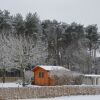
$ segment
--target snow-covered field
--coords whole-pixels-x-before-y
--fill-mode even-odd
[[[18,83],[16,82],[14,83],[13,81],[12,83],[0,83],[0,87],[3,87],[3,88],[9,88],[9,87],[22,87],[22,83]],[[100,85],[85,85],[84,83],[83,85],[79,85],[79,87],[84,87],[85,86],[85,87],[100,87]],[[30,83],[29,85],[26,85],[26,87],[41,87],[41,86],[38,86],[38,85],[31,85]],[[72,86],[73,87],[73,85],[63,85],[63,86],[67,86],[68,87],[68,86],[71,87]],[[74,86],[77,86],[77,85],[74,85]],[[42,87],[43,87],[43,86]]]
[[[22,100],[100,100],[100,95],[94,95],[90,96],[69,96],[61,97],[51,98],[47,98],[43,99],[45,98],[37,99],[19,99]]]
[[[0,87],[5,87],[3,88],[10,87],[22,87],[22,85],[15,83],[0,83]]]
[[[0,87],[5,88],[7,88],[12,87],[10,88],[17,87],[22,87],[22,84],[16,83],[0,83]],[[26,87],[39,87],[41,86],[34,85],[28,84],[30,85],[26,85]]]

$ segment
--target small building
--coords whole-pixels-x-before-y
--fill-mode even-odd
[[[100,75],[92,74],[85,74],[83,80],[83,84],[90,85],[100,85]]]
[[[32,71],[33,71],[34,75],[33,83],[36,85],[49,86],[50,86],[55,84],[55,80],[53,78],[54,75],[60,76],[65,73],[71,71],[61,66],[47,66],[41,65],[39,66],[35,66]]]

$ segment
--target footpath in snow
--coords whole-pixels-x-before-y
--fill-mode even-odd
[[[97,95],[87,96],[83,95],[85,96],[68,96],[58,97],[52,98],[48,98],[34,99],[19,99],[22,100],[100,100],[100,95]]]
[[[23,87],[22,84],[16,83],[0,83],[0,88],[14,88]],[[34,85],[28,84],[30,85],[26,85],[26,87],[39,87],[41,86]]]

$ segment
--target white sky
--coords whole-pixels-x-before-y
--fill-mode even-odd
[[[100,0],[0,0],[0,9],[2,10],[6,9],[10,11],[12,15],[13,14],[20,13],[24,16],[29,12],[33,12],[31,13],[37,12],[41,20],[46,19],[56,19],[56,20],[65,22],[70,23],[74,21],[78,23],[84,24],[85,25],[94,24],[98,24],[99,29],[100,31],[100,11],[99,13],[100,7]]]

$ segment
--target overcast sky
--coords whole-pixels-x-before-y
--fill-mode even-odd
[[[100,31],[100,0],[0,0],[0,9],[3,10],[5,9],[10,11],[12,15],[13,14],[20,13],[24,16],[29,12],[33,12],[31,13],[37,12],[41,20],[48,19],[56,19],[56,20],[65,22],[70,23],[74,21],[78,23],[84,24],[85,25],[94,24],[98,24],[98,26]]]

